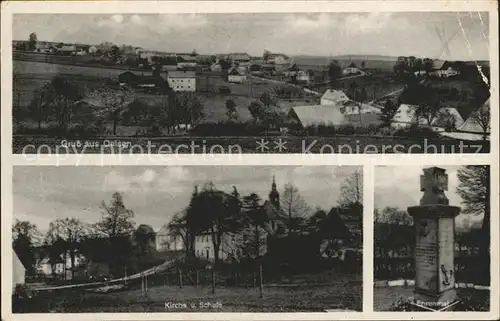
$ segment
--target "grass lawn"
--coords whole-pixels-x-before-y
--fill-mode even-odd
[[[213,295],[210,286],[185,286],[181,289],[177,286],[159,286],[149,287],[147,295],[143,295],[140,288],[130,288],[123,291],[110,293],[99,293],[78,291],[48,292],[40,293],[31,300],[12,310],[19,313],[53,312],[68,313],[111,312],[314,312],[322,312],[328,309],[345,309],[361,311],[362,305],[362,287],[358,276],[344,275],[329,282],[324,281],[312,284],[294,283],[281,283],[277,285],[264,285],[264,297],[260,299],[258,287],[217,287]],[[166,303],[174,304],[179,303],[186,304],[186,307],[165,307]]]

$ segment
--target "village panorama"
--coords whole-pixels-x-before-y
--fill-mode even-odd
[[[18,166],[14,168],[14,193],[12,307],[14,313],[179,312],[307,312],[362,311],[362,254],[363,172],[361,167],[310,166],[298,167],[241,166],[129,167],[95,167],[91,166],[57,167]]]
[[[87,153],[139,152],[157,152],[161,145],[169,145],[168,152],[199,153],[204,151],[174,148],[180,145],[225,146],[236,143],[244,153],[319,153],[325,151],[318,141],[333,147],[327,150],[336,153],[363,153],[367,150],[383,153],[466,153],[489,152],[490,116],[488,14],[474,16],[467,14],[430,13],[426,15],[415,13],[359,14],[333,13],[316,15],[261,14],[145,15],[20,15],[14,16],[13,65],[13,149],[15,153],[80,152],[85,145]],[[468,31],[465,35],[459,23]]]

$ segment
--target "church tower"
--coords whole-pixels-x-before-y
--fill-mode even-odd
[[[276,186],[275,179],[274,174],[270,193],[269,194],[269,200],[272,205],[276,207],[274,208],[280,209],[280,196]]]

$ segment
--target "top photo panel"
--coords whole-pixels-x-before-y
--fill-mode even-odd
[[[12,19],[12,105],[13,153],[18,154],[145,154],[149,153],[188,154],[286,153],[299,154],[490,153],[490,18],[488,12],[384,12],[380,13],[308,13],[111,14],[13,14]]]

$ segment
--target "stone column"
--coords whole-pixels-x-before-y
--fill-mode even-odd
[[[415,258],[415,287],[414,292],[415,300],[425,302],[428,307],[442,308],[456,301],[454,266],[454,245],[455,217],[459,214],[460,208],[455,206],[450,206],[444,191],[447,190],[448,180],[445,170],[437,167],[423,169],[424,174],[421,178],[421,190],[423,194],[419,206],[408,207],[409,214],[414,217],[414,223],[416,235]]]

